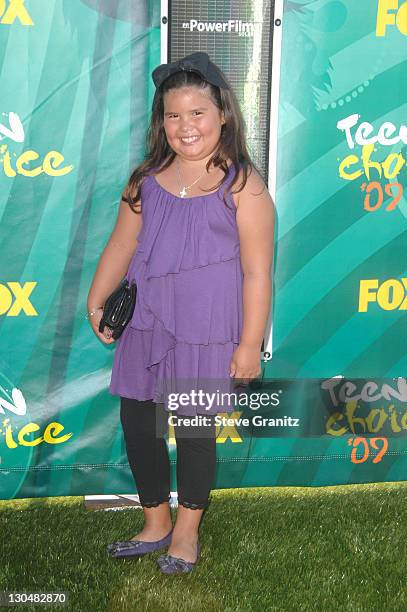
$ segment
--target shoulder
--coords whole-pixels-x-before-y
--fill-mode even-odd
[[[122,195],[121,198],[121,204],[126,204],[128,208],[134,212],[141,212],[141,199],[137,201],[136,202],[136,197],[135,193],[131,194],[125,191]]]
[[[239,190],[234,195],[236,207],[245,206],[256,201],[254,200],[271,202],[271,197],[264,181],[260,174],[255,168],[248,168],[246,181],[243,187],[242,186],[244,179],[244,172],[242,168],[239,169],[237,179],[233,190]]]
[[[145,194],[145,189],[146,185],[149,175],[146,175],[141,179],[139,183],[131,186],[128,184],[124,190],[121,197],[122,202],[124,202],[128,204],[130,208],[135,209],[138,211],[141,211],[141,203]],[[136,201],[138,193],[139,193],[139,199]]]

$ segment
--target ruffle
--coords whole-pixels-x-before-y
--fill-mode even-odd
[[[144,263],[140,268],[140,275],[136,279],[138,290],[135,310],[129,325],[135,329],[153,331],[153,342],[150,364],[157,363],[170,340],[193,344],[203,344],[233,342],[239,342],[242,323],[242,283],[243,275],[239,258],[235,258],[224,262],[165,276],[148,278],[143,273]]]
[[[201,197],[180,199],[164,190],[151,175],[142,184],[143,224],[138,239],[138,247],[126,275],[129,281],[135,280],[138,286],[136,305],[131,321],[118,341],[110,388],[111,393],[142,400],[151,399],[160,403],[168,392],[181,392],[181,386],[202,388],[202,381],[217,380],[226,392],[230,390],[229,366],[234,351],[239,344],[242,325],[242,287],[243,275],[240,259],[240,247],[235,215],[236,211],[232,198],[228,198],[231,209],[223,203],[223,190]],[[190,406],[178,408],[177,414],[210,414],[220,411],[215,408],[212,412]],[[221,412],[233,409],[223,407]]]
[[[130,265],[129,274],[135,274],[142,261],[146,264],[145,279],[179,273],[183,270],[190,270],[234,259],[240,256],[240,245],[235,215],[236,209],[231,197],[227,198],[228,205],[234,206],[232,210],[224,204],[220,191],[209,196],[181,199],[162,189],[154,177],[148,176],[143,183],[141,196],[146,203],[143,207],[143,225],[138,240],[137,252]]]
[[[113,368],[109,391],[113,395],[144,400],[152,399],[158,403],[163,403],[167,411],[180,415],[203,414],[211,415],[220,412],[230,412],[235,409],[233,403],[228,405],[226,401],[221,405],[215,403],[208,411],[205,406],[181,405],[175,410],[169,403],[169,393],[185,393],[192,389],[210,392],[231,393],[234,389],[234,380],[229,377],[228,367],[237,344],[232,342],[221,344],[197,345],[176,342],[156,364],[148,365],[149,348],[152,344],[152,333],[126,327],[116,346],[115,361],[116,367]]]

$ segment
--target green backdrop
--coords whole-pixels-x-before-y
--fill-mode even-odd
[[[404,479],[407,388],[404,376],[407,364],[406,275],[407,218],[404,185],[407,134],[402,128],[406,107],[407,41],[402,11],[397,18],[387,3],[368,0],[319,0],[284,3],[279,120],[272,360],[265,360],[263,388],[279,394],[279,404],[261,413],[271,418],[295,417],[297,426],[275,424],[260,431],[251,427],[226,429],[218,440],[217,487],[332,484]],[[131,169],[143,156],[144,136],[152,94],[151,69],[160,62],[160,2],[136,3],[128,1],[30,0],[20,3],[0,1],[0,138],[0,473],[2,498],[134,492],[134,485],[126,459],[119,417],[119,399],[107,393],[114,348],[101,345],[84,318],[87,294],[98,259],[114,224],[121,191]],[[170,440],[173,475],[176,449]]]

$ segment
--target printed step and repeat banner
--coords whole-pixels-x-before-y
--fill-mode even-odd
[[[231,414],[218,417],[216,488],[285,485],[324,485],[405,479],[407,444],[407,206],[405,197],[407,145],[407,2],[392,0],[324,0],[171,2],[162,15],[160,1],[108,0],[0,0],[0,499],[135,492],[119,419],[119,398],[108,393],[114,346],[104,346],[95,336],[85,318],[87,293],[99,258],[115,222],[121,193],[132,168],[143,159],[145,136],[154,88],[150,74],[163,57],[173,60],[195,50],[206,50],[230,78],[244,113],[250,151],[277,201],[272,324],[263,347],[263,378],[248,387],[245,402],[238,398]],[[176,448],[172,430],[168,437],[174,483]]]

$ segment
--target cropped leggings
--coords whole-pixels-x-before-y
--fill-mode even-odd
[[[170,500],[170,464],[167,444],[163,435],[168,429],[168,417],[170,413],[166,412],[162,404],[157,404],[150,400],[143,401],[121,397],[120,418],[123,430],[128,460],[136,485],[141,505],[145,507],[154,507]],[[175,425],[174,430],[176,439],[177,457],[176,472],[178,496],[178,504],[191,509],[206,508],[210,502],[210,492],[213,486],[216,466],[216,428],[212,417],[210,425],[193,426]]]

